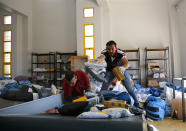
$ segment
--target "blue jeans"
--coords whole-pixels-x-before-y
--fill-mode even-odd
[[[139,107],[139,102],[136,96],[136,95],[133,90],[132,87],[130,79],[130,76],[126,70],[124,73],[125,79],[122,80],[123,85],[124,85],[130,95],[134,100],[134,105],[138,107]],[[106,77],[105,75],[106,82],[104,82],[101,90],[107,90],[109,86],[112,82],[115,77],[115,76],[112,71],[106,71]]]

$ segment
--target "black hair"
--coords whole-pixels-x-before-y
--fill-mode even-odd
[[[106,46],[108,46],[115,45],[116,47],[116,42],[112,40],[110,42],[109,40],[106,44]]]
[[[69,83],[75,75],[75,72],[73,71],[67,71],[65,74],[65,78]]]

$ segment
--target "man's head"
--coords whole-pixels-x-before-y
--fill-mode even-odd
[[[68,71],[67,73],[66,71],[65,78],[67,82],[70,86],[75,86],[75,85],[77,81],[77,77],[74,71]]]
[[[106,45],[106,49],[110,56],[114,56],[116,52],[117,47],[116,46],[116,42],[112,40],[110,41],[108,41]]]

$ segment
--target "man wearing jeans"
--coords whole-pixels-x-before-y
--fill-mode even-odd
[[[107,42],[106,47],[106,49],[101,52],[101,57],[100,55],[97,59],[98,63],[103,62],[101,61],[105,60],[107,64],[106,71],[106,77],[105,75],[106,82],[103,83],[102,91],[103,90],[107,90],[112,81],[115,77],[115,76],[112,71],[114,67],[119,66],[120,73],[121,71],[125,77],[122,81],[122,82],[125,86],[125,87],[130,95],[133,97],[134,101],[134,105],[137,107],[139,107],[139,102],[136,96],[136,95],[133,90],[132,87],[130,80],[130,76],[126,70],[128,68],[129,64],[124,52],[121,50],[117,48],[115,41],[114,41],[110,40],[112,41]]]

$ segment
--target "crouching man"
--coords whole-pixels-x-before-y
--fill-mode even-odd
[[[79,97],[84,96],[84,92],[90,91],[90,82],[88,76],[85,72],[79,70],[77,71],[70,71],[66,72],[65,77],[63,84],[64,95],[66,103],[67,102],[72,102],[73,100],[78,98]]]

